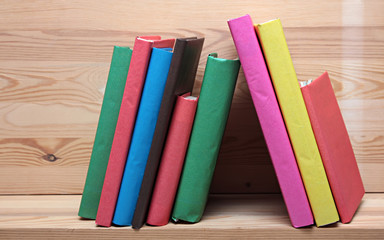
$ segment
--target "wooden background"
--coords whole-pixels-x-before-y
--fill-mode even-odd
[[[195,86],[195,93],[198,93],[208,53],[217,51],[222,58],[237,58],[226,20],[249,13],[255,23],[264,22],[277,17],[281,18],[299,80],[316,79],[325,69],[329,72],[348,130],[367,192],[384,192],[384,1],[379,0],[365,1],[352,0],[338,1],[331,0],[323,1],[287,1],[283,0],[269,1],[182,1],[178,0],[154,1],[137,0],[133,1],[60,1],[2,0],[0,4],[0,194],[80,194],[83,188],[113,49],[114,45],[133,46],[134,37],[138,35],[160,34],[164,37],[184,37],[193,36],[206,37]],[[242,71],[239,77],[224,140],[219,157],[211,191],[218,193],[236,193],[275,192],[279,190]]]

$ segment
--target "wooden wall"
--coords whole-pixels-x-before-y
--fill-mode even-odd
[[[378,0],[365,1],[351,0],[301,1],[297,0],[255,1],[182,1],[178,0],[154,1],[137,0],[133,1],[115,1],[3,0],[0,5],[0,194],[78,194],[82,192],[106,82],[113,45],[133,46],[134,37],[138,35],[160,34],[165,37],[180,37],[195,36],[206,37],[195,86],[195,94],[199,92],[207,55],[211,52],[218,52],[220,57],[235,59],[237,55],[225,20],[248,13],[253,17],[254,23],[264,22],[277,17],[281,18],[299,80],[315,78],[325,70],[329,72],[352,142],[367,192],[384,192],[384,1]],[[211,191],[229,193],[274,192],[279,191],[273,170],[242,71],[238,81]]]

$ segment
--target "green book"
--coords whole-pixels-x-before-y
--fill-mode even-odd
[[[207,200],[210,186],[227,120],[229,113],[240,65],[240,60],[230,60],[217,58],[217,54],[213,53],[208,56],[205,72],[197,107],[194,123],[182,173],[172,215],[172,220],[177,221],[198,222],[201,218],[203,214]]]
[[[127,47],[121,47],[115,46],[114,49],[107,83],[101,110],[97,129],[90,161],[88,171],[78,215],[85,218],[95,219],[96,217],[100,198],[109,157],[121,104],[128,72],[130,62],[132,53],[131,49]]]

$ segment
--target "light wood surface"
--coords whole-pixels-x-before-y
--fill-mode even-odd
[[[352,142],[367,192],[384,192],[384,43],[384,1],[378,0],[366,1],[354,0],[298,1],[253,1],[146,1],[142,0],[126,1],[63,1],[53,0],[47,1],[7,0],[0,3],[0,194],[77,194],[82,192],[113,48],[114,45],[132,46],[136,35],[160,34],[164,37],[182,37],[195,35],[206,38],[194,90],[198,94],[208,53],[217,52],[223,58],[236,58],[237,54],[225,20],[250,13],[255,23],[267,21],[277,17],[281,18],[299,80],[305,80],[319,76],[325,69],[329,72]],[[212,186],[212,192],[236,193],[279,192],[278,186],[243,74],[240,73],[231,111]],[[57,160],[48,162],[49,157]]]
[[[97,227],[93,220],[82,220],[76,215],[81,196],[76,195],[56,196],[0,196],[0,238],[17,239],[22,237],[43,239],[52,238],[79,239],[120,238],[129,239],[148,238],[159,239],[163,238],[172,239],[205,239],[209,238],[220,239],[238,239],[250,237],[260,239],[278,238],[291,239],[377,239],[382,238],[384,231],[384,194],[366,194],[352,222],[348,224],[337,223],[327,227],[317,228],[313,226],[300,229],[296,229],[291,226],[280,194],[252,195],[215,195],[210,197],[203,219],[198,224],[177,224],[171,223],[165,226],[159,227],[144,226],[141,230],[134,230],[129,227],[115,227],[107,228]]]

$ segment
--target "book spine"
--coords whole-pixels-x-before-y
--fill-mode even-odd
[[[240,65],[239,60],[230,60],[217,58],[217,54],[211,54],[208,58],[195,118],[184,166],[175,202],[172,218],[176,221],[181,220],[189,222],[198,222],[201,218],[205,207],[212,178],[227,120],[238,74]]]
[[[186,38],[182,39],[177,39],[174,50],[170,68],[166,85],[165,87],[154,135],[149,154],[143,180],[140,191],[132,223],[132,227],[136,229],[141,228],[145,223],[157,172],[163,149],[164,143],[168,129],[171,116],[177,96],[192,91],[196,73],[199,61],[204,40],[204,38]]]
[[[163,152],[154,190],[153,193],[148,214],[147,222],[148,224],[157,226],[166,225],[169,221],[181,173],[193,123],[197,104],[197,99],[188,99],[183,96],[179,96],[174,110],[165,146]]]
[[[131,225],[131,223],[144,173],[146,163],[154,132],[165,85],[172,57],[172,52],[167,49],[153,48],[140,104],[130,146],[122,180],[113,220],[113,223],[117,225]]]
[[[130,143],[137,112],[137,110],[140,100],[143,86],[147,71],[148,64],[154,41],[169,45],[164,47],[172,47],[174,42],[167,40],[161,41],[159,36],[136,37],[132,55],[131,61],[121,105],[109,159],[97,214],[96,220],[96,224],[109,227],[111,224],[115,208],[121,182],[123,172],[127,157],[128,150]]]
[[[257,32],[263,51],[269,70],[274,87],[280,106],[296,158],[312,210],[315,220],[317,226],[327,225],[335,222],[339,220],[337,211],[317,145],[299,85],[288,48],[281,23],[279,19],[262,24],[258,24],[256,27]]]
[[[80,206],[78,214],[81,217],[92,219],[96,218],[100,198],[109,157],[120,108],[129,67],[132,54],[132,50],[128,48],[115,46],[114,49],[104,96],[97,129],[90,161],[87,175]]]
[[[296,161],[285,126],[265,62],[263,57],[252,21],[249,15],[227,21],[240,59],[240,60],[250,92],[258,117],[277,177],[293,227],[301,227],[313,224],[313,218],[310,207]]]
[[[336,204],[342,223],[347,223],[351,221],[353,216],[357,209],[365,191],[361,178],[347,130],[344,123],[342,115],[327,72],[323,74],[308,85],[301,87],[301,89],[305,102],[316,140],[322,159]]]

